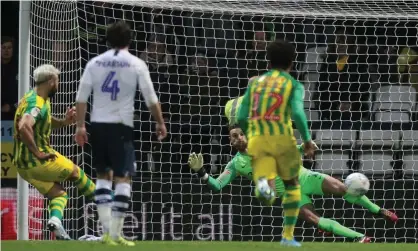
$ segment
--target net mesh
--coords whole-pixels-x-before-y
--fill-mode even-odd
[[[33,1],[31,6],[30,47],[30,71],[32,74],[35,68],[43,64],[52,64],[61,71],[59,90],[51,101],[52,115],[58,118],[64,118],[67,109],[74,105],[75,97],[76,92],[81,69],[79,50],[78,26],[76,1]],[[63,155],[82,166],[82,163],[79,162],[81,155],[75,144],[73,139],[74,127],[72,126],[53,131],[51,137],[51,143],[54,148]],[[66,182],[64,186],[70,198],[68,202],[68,206],[65,210],[63,224],[71,235],[75,235],[80,230],[76,221],[81,217],[78,212],[84,205],[78,201],[79,198],[76,189],[71,184]],[[37,238],[48,239],[52,237],[45,228],[48,217],[48,202],[45,200],[43,205],[38,207],[43,208],[43,221],[41,226],[31,219],[29,222],[29,233],[34,232],[38,234]],[[39,193],[34,189],[30,189],[30,197],[39,198]],[[31,87],[34,87],[33,79],[31,79]],[[30,212],[34,204],[30,202]]]
[[[191,0],[179,1],[166,0],[160,1],[147,1],[143,0],[137,1],[116,1],[110,0],[105,2],[154,8],[169,9],[188,11],[198,11],[224,13],[244,14],[268,16],[284,16],[286,15],[298,17],[304,17],[311,16],[317,18],[329,17],[334,18],[348,17],[353,18],[365,18],[370,19],[371,17],[382,18],[416,19],[417,2],[413,1],[398,1],[368,0],[358,1],[354,0],[342,1],[324,1],[306,0],[300,1],[272,0],[223,1],[199,0],[195,1]]]
[[[160,99],[170,135],[164,143],[158,143],[154,135],[149,113],[139,95],[136,106],[135,143],[138,172],[133,182],[132,209],[125,223],[124,233],[127,238],[145,240],[256,240],[271,241],[280,239],[282,219],[280,206],[270,208],[262,207],[254,197],[250,181],[239,177],[219,193],[211,192],[192,175],[186,164],[189,152],[203,152],[205,159],[205,168],[214,176],[220,173],[235,152],[230,148],[223,108],[229,99],[243,95],[249,78],[264,73],[268,66],[265,56],[265,45],[278,37],[293,42],[298,53],[292,74],[305,84],[305,108],[315,140],[321,149],[313,163],[304,162],[306,167],[340,177],[357,170],[365,173],[371,181],[371,189],[367,195],[380,206],[396,210],[401,219],[395,226],[365,210],[336,197],[315,196],[313,202],[319,213],[381,241],[416,242],[416,177],[418,166],[415,151],[418,136],[415,130],[416,106],[416,85],[417,22],[418,6],[416,1],[160,1],[48,2],[32,2],[31,69],[44,62],[52,62],[60,67],[63,72],[60,89],[53,108],[55,114],[62,115],[73,102],[80,73],[88,60],[106,50],[105,26],[115,21],[124,20],[130,24],[134,37],[130,51],[148,63],[154,85]],[[93,204],[84,207],[84,200],[68,185],[71,198],[66,214],[65,226],[74,239],[83,234],[100,234],[100,228]],[[86,148],[82,156],[71,139],[73,127],[54,133],[53,142],[57,150],[74,159],[92,176],[90,149]],[[304,241],[336,241],[344,238],[318,236],[315,227],[299,221],[296,236]],[[348,56],[337,62],[337,52]]]

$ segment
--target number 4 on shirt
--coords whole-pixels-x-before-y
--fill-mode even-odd
[[[118,94],[120,90],[118,86],[118,80],[113,80],[114,77],[116,73],[115,71],[111,71],[107,76],[105,80],[102,85],[102,92],[107,92],[111,94],[111,100],[116,100],[117,98],[117,94]]]

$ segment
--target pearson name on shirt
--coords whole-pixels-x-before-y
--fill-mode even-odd
[[[131,66],[128,62],[124,61],[112,60],[108,61],[104,61],[96,60],[95,63],[97,66],[102,67],[120,68],[130,67]]]

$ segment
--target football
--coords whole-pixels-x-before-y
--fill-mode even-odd
[[[361,196],[367,193],[369,189],[370,185],[369,179],[363,174],[359,173],[352,173],[346,178],[344,183],[347,188],[347,193],[354,196]]]

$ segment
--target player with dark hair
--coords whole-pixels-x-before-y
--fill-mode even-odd
[[[243,98],[237,117],[238,122],[248,138],[248,154],[252,157],[254,173],[253,178],[256,184],[255,192],[257,198],[272,205],[276,198],[276,192],[275,181],[278,175],[282,180],[285,186],[285,190],[282,202],[284,213],[284,221],[282,245],[298,247],[302,245],[295,240],[293,234],[299,211],[299,203],[301,199],[301,193],[298,181],[298,175],[301,164],[300,154],[296,146],[296,141],[293,135],[292,118],[301,134],[304,144],[305,155],[312,157],[316,149],[309,131],[303,105],[304,88],[302,84],[296,80],[289,74],[295,58],[295,48],[285,41],[277,40],[267,46],[267,56],[271,68],[269,72],[255,78],[249,85]]]
[[[148,68],[144,61],[129,53],[128,49],[131,41],[131,31],[128,25],[122,21],[109,25],[107,32],[107,40],[112,49],[92,59],[88,62],[81,78],[77,98],[77,119],[76,142],[82,147],[87,141],[87,134],[85,126],[85,117],[89,95],[93,92],[93,103],[91,117],[91,141],[93,157],[93,166],[97,172],[97,177],[95,197],[100,221],[103,226],[104,235],[102,239],[105,244],[116,245],[135,246],[134,242],[127,241],[122,236],[122,232],[125,215],[129,208],[131,193],[131,176],[136,172],[136,166],[133,142],[133,118],[135,94],[138,86],[153,117],[157,121],[156,132],[159,140],[165,139],[167,133],[158,99],[153,86]],[[115,182],[114,198],[112,198],[112,181]]]
[[[295,49],[293,45],[283,40],[276,40],[268,45],[267,50],[267,60],[269,61],[270,67],[271,69],[280,70],[284,71],[289,72],[293,65],[293,62],[296,56],[296,54]]]
[[[299,218],[313,224],[320,230],[355,240],[362,243],[367,243],[372,240],[363,234],[352,230],[342,225],[335,220],[322,217],[315,211],[310,195],[320,195],[318,196],[330,195],[343,197],[348,202],[364,207],[374,214],[383,217],[390,221],[395,222],[399,219],[394,213],[380,207],[369,200],[366,195],[360,196],[355,196],[347,194],[345,185],[340,181],[328,175],[321,173],[308,170],[301,165],[298,178],[301,188],[301,197]],[[200,176],[203,182],[207,184],[210,189],[214,191],[219,191],[227,185],[231,183],[236,177],[241,176],[252,180],[253,169],[251,165],[252,160],[247,151],[247,141],[243,132],[238,125],[231,125],[229,128],[229,136],[231,146],[238,151],[232,160],[226,165],[225,169],[218,178],[214,178],[207,174],[203,166],[203,158],[201,154],[192,153],[189,157],[189,167]],[[283,180],[277,177],[275,183],[278,198],[281,198],[285,192]],[[303,153],[303,146],[298,146],[301,155]]]
[[[106,34],[107,43],[109,44],[111,48],[115,48],[119,49],[129,47],[129,46],[131,42],[131,30],[128,24],[124,22],[117,22],[108,26]]]

